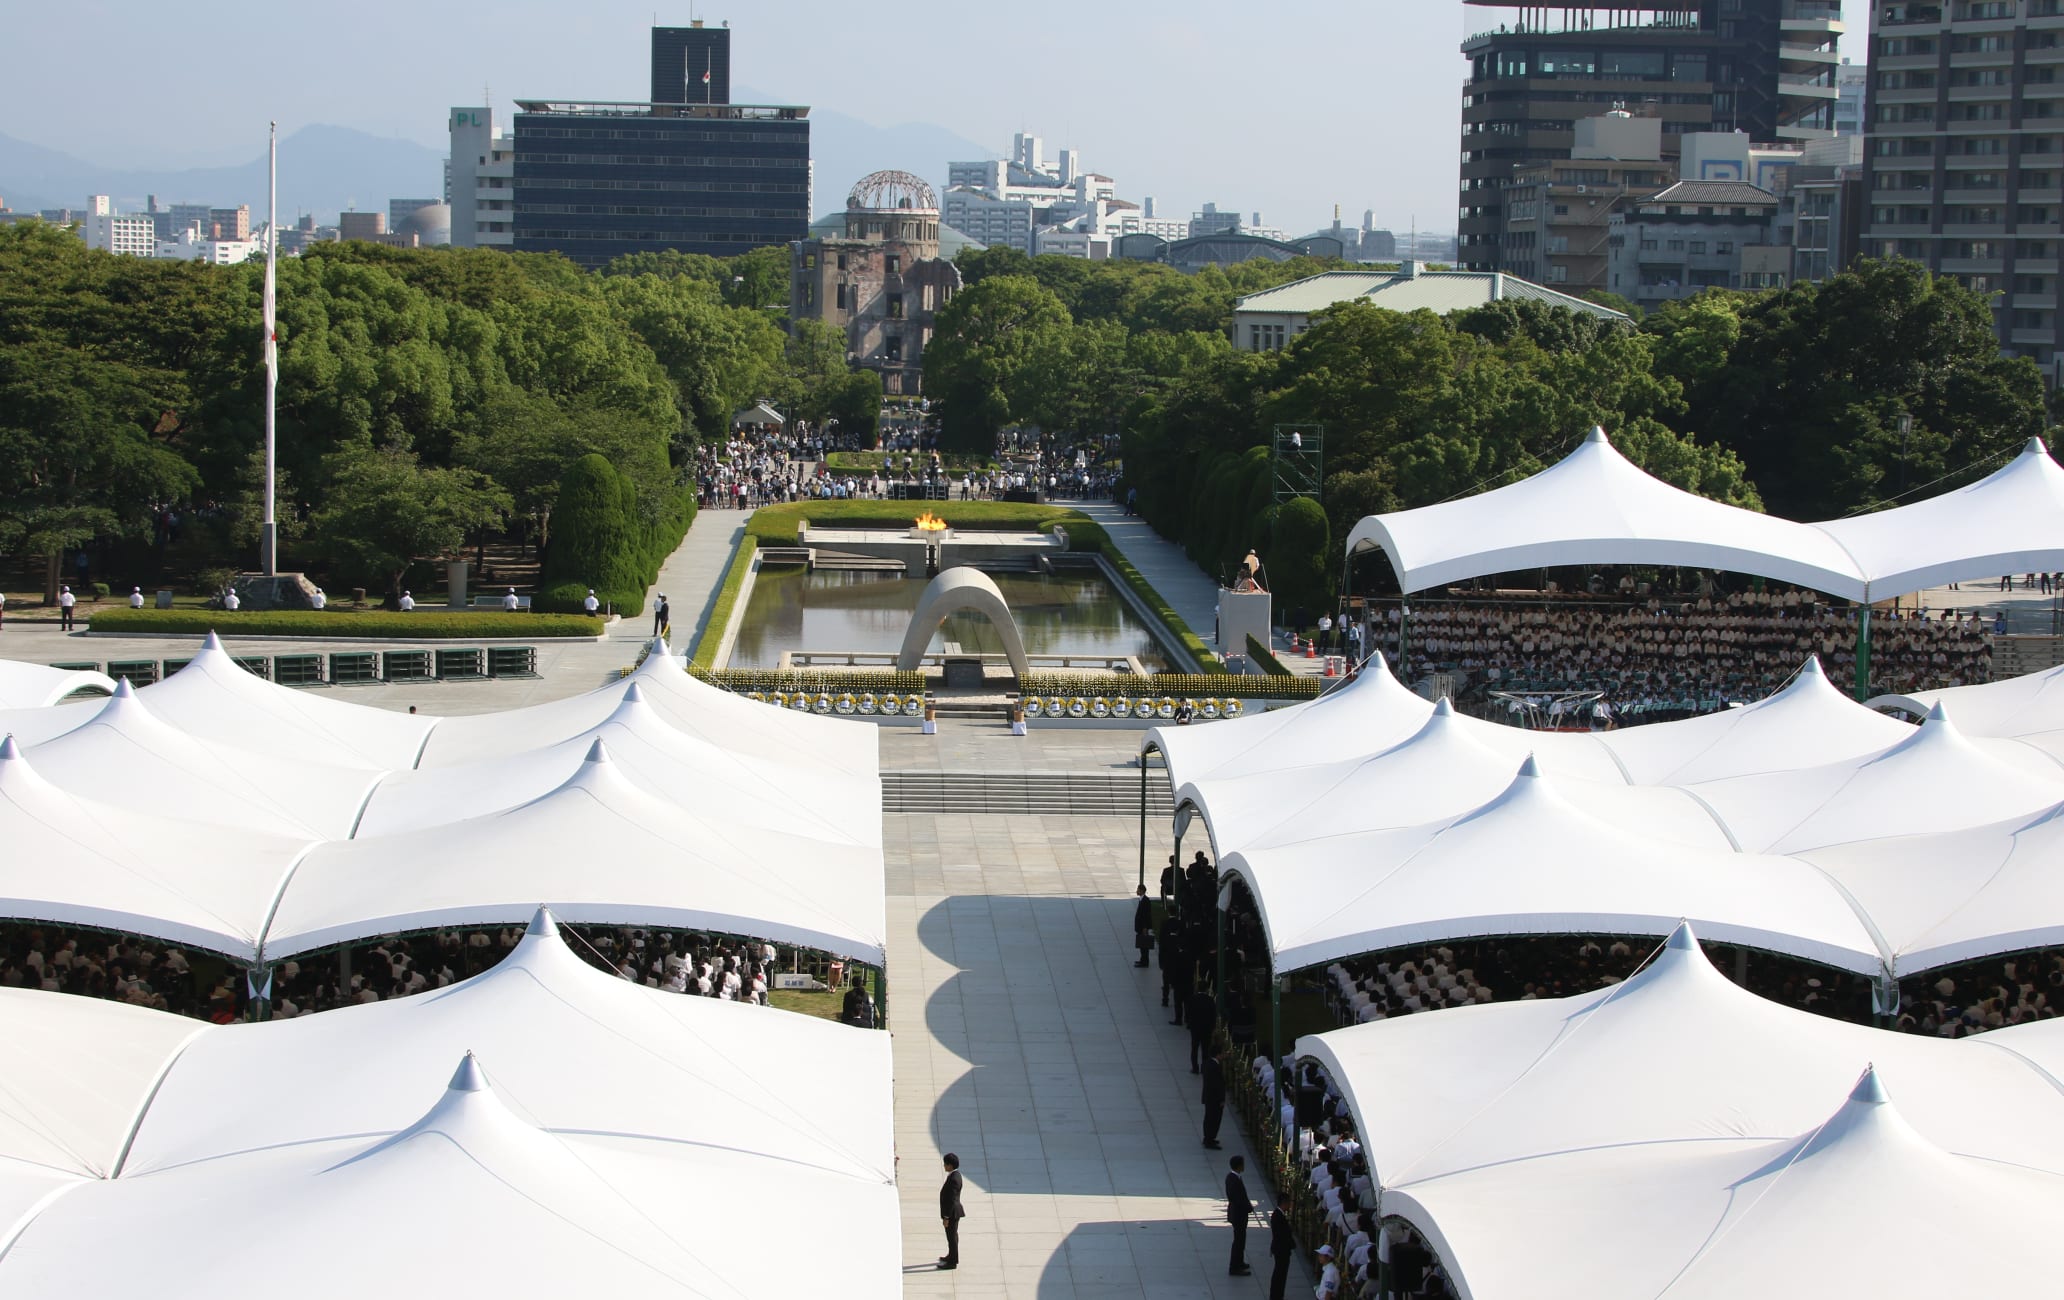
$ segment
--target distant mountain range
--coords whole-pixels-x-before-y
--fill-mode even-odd
[[[313,124],[281,139],[279,201],[282,220],[288,223],[305,211],[330,224],[342,210],[386,211],[389,198],[437,198],[443,193],[443,154],[411,141],[376,136],[345,127]],[[267,200],[267,165],[263,149],[248,163],[233,166],[160,171],[109,168],[0,135],[0,194],[17,211],[84,206],[89,194],[110,194],[119,210],[142,211],[150,194],[166,205],[176,202],[203,202],[224,208],[249,203],[255,224],[263,222]]]
[[[283,222],[307,211],[327,225],[343,210],[385,211],[390,198],[438,198],[443,188],[443,153],[413,141],[371,135],[348,127],[312,124],[281,140],[279,203]],[[263,222],[266,209],[266,159],[262,151],[248,163],[232,166],[160,171],[109,168],[0,134],[0,198],[15,211],[84,207],[89,194],[108,194],[122,211],[141,211],[152,194],[162,203],[201,202],[225,208],[250,203],[254,224]],[[820,213],[842,211],[846,193],[863,174],[882,169],[910,170],[943,190],[949,161],[999,156],[936,125],[916,123],[880,128],[836,111],[812,109],[813,207]],[[737,102],[767,102],[741,92]]]

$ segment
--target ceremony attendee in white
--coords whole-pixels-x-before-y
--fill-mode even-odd
[[[144,607],[144,598],[139,587],[132,587],[132,592],[129,598],[129,606],[133,609],[140,609]]]
[[[519,609],[519,601],[515,589],[511,586],[507,590],[502,602],[503,611],[512,612]]]
[[[599,606],[599,602],[593,588],[589,588],[583,602],[583,607],[587,614],[593,615],[597,613]]]
[[[413,611],[415,607],[415,603],[410,593],[405,590],[402,594],[399,603],[399,607],[402,612],[408,612]]]

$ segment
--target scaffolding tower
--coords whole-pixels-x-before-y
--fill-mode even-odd
[[[1273,427],[1271,468],[1272,472],[1272,504],[1279,505],[1298,497],[1322,498],[1324,424],[1278,424]]]

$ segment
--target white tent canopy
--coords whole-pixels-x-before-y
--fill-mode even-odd
[[[2030,817],[1974,828],[1836,844],[1801,853],[1798,857],[1827,873],[1866,909],[1885,944],[1888,965],[1901,975],[2005,953],[2064,944],[2064,803]]]
[[[1567,1150],[1512,1165],[1469,1171],[1398,1192],[1391,1208],[1426,1232],[1467,1300],[1652,1300],[1655,1296],[1729,1298],[1752,1295],[1804,1300],[1840,1295],[1926,1300],[1945,1295],[2009,1295],[2045,1289],[2054,1268],[2051,1235],[2064,1203],[2064,1177],[1948,1153],[1918,1134],[1889,1098],[1879,1071],[1868,1070],[1838,1111],[1791,1138],[1757,1142],[1722,1137],[1604,1149]],[[1887,1241],[1886,1226],[1912,1219],[1917,1188],[1927,1188],[1926,1240]]]
[[[125,680],[86,723],[28,748],[38,773],[52,784],[82,795],[119,796],[126,808],[170,819],[235,824],[288,836],[333,839],[348,837],[380,774],[362,767],[341,767],[219,742],[202,742],[158,717]]]
[[[1783,1006],[1732,984],[1706,961],[1689,926],[1682,926],[1646,968],[1611,988],[1567,998],[1502,1002],[1378,1021],[1300,1039],[1296,1051],[1324,1065],[1354,1111],[1376,1180],[1387,1189],[1440,1178],[1472,1168],[1570,1150],[1727,1137],[1777,1141],[1811,1129],[1870,1062],[1900,1080],[1902,1112],[1932,1142],[1954,1153],[2064,1174],[2064,1094],[2023,1058],[1991,1047],[1998,1034],[1954,1040],[1877,1030]],[[2043,1022],[2011,1033],[2056,1034],[2064,1025]]]
[[[1753,573],[1837,595],[1861,596],[1866,579],[1834,539],[1808,526],[1727,505],[1677,489],[1643,472],[1612,447],[1603,430],[1595,426],[1579,446],[1558,463],[1520,482],[1453,502],[1365,517],[1349,532],[1347,555],[1376,546],[1386,551],[1407,593],[1486,574],[1551,566],[1587,564],[1656,564]]]
[[[2064,731],[2064,665],[1999,681],[1906,694],[1875,697],[1867,703],[1872,709],[1897,708],[1923,716],[1940,703],[1967,735],[1998,738],[2031,739]]]
[[[1957,829],[2035,813],[2064,800],[2064,770],[2025,748],[1966,738],[1939,706],[1922,726],[1888,749],[1860,761],[1850,760],[1790,771],[1771,771],[1701,782],[1685,787],[1714,812],[1746,852],[1794,853],[1855,840]]]
[[[144,935],[249,961],[255,958],[268,913],[287,875],[313,841],[266,830],[178,821],[71,794],[42,778],[11,737],[0,742],[0,859],[0,916],[108,929]]]
[[[0,1037],[28,1043],[50,1062],[101,1064],[114,1101],[98,1109],[49,1087],[0,1103],[23,1111],[30,1138],[0,1121],[0,1215],[8,1212],[9,1172],[42,1131],[78,1112],[79,1145],[117,1153],[136,1130],[125,1161],[48,1171],[58,1187],[13,1221],[20,1234],[0,1256],[0,1294],[123,1294],[176,1278],[182,1292],[246,1290],[251,1276],[295,1277],[320,1258],[323,1294],[359,1294],[390,1286],[397,1275],[447,1293],[759,1294],[770,1263],[792,1253],[794,1227],[768,1205],[835,1207],[811,1220],[811,1247],[838,1261],[841,1287],[864,1298],[900,1293],[900,1249],[890,1116],[890,1046],[887,1036],[742,1004],[675,996],[616,979],[579,961],[541,913],[518,948],[493,970],[440,992],[283,1021],[210,1028],[170,1016],[43,993],[0,995]],[[123,1224],[122,1250],[106,1249],[108,1222]],[[228,1213],[239,1247],[220,1248]]]
[[[522,921],[542,899],[568,922],[716,930],[817,948],[880,964],[886,931],[882,853],[877,846],[813,840],[792,832],[746,826],[644,790],[619,771],[598,739],[579,769],[559,788],[505,812],[374,839],[322,844],[305,856],[284,889],[266,934],[265,953],[274,959],[387,933]]]
[[[1286,767],[1362,758],[1402,741],[1419,729],[1432,710],[1432,703],[1410,692],[1392,676],[1381,653],[1372,655],[1355,677],[1311,701],[1201,726],[1151,728],[1142,740],[1141,751],[1156,750],[1164,756],[1171,788],[1179,789],[1188,781],[1268,773]]]
[[[364,706],[268,682],[240,667],[213,631],[191,661],[162,682],[138,692],[157,718],[195,738],[297,760],[312,760],[336,766],[392,770],[413,768],[437,719]]]
[[[1501,795],[1459,819],[1406,828],[1302,839],[1277,847],[1254,847],[1221,857],[1221,871],[1242,878],[1255,897],[1278,970],[1292,970],[1380,949],[1490,935],[1614,933],[1666,935],[1687,916],[1718,941],[1777,951],[1861,973],[1879,970],[1878,952],[1864,923],[1826,877],[1795,861],[1683,844],[1682,817],[1699,814],[1696,804],[1674,791],[1652,790],[1659,802],[1624,806],[1612,824],[1578,808],[1530,762]]]
[[[1349,533],[1347,555],[1374,547],[1385,550],[1407,593],[1486,574],[1558,565],[1637,564],[1694,567],[1760,575],[1853,600],[1881,599],[1943,582],[2001,573],[2064,569],[2064,472],[2035,438],[2014,461],[1978,483],[1898,509],[1816,524],[1793,523],[1686,493],[1645,474],[1611,447],[1602,429],[1594,427],[1583,443],[1557,464],[1515,484],[1451,502],[1366,517]]]
[[[40,664],[0,659],[0,709],[8,710],[40,708],[55,705],[77,691],[95,691],[112,693],[116,684],[113,679],[98,671],[67,670]]]
[[[1884,1226],[1911,1214],[1913,1188],[1952,1189],[1974,1216],[2018,1197],[2047,1219],[2064,1187],[2064,1097],[2018,1050],[2064,1043],[2054,1022],[1958,1041],[1879,1031],[1784,1007],[1732,985],[1709,965],[1684,926],[1650,965],[1620,985],[1572,998],[1501,1003],[1361,1025],[1300,1040],[1298,1052],[1323,1064],[1350,1104],[1387,1212],[1402,1215],[1429,1237],[1466,1297],[1653,1297],[1657,1295],[1908,1296],[2011,1293],[2049,1235],[2017,1220],[2007,1229],[2024,1240],[2007,1249],[1993,1230],[1960,1220],[1945,1242],[1984,1245],[1951,1251],[1954,1279],[1933,1263],[1902,1278],[1913,1251],[1887,1251]],[[1897,1119],[1885,1106],[1872,1065],[1897,1091]]]
[[[647,792],[739,823],[847,845],[881,843],[878,784],[861,780],[829,777],[802,784],[793,765],[722,749],[669,723],[647,699],[639,678],[621,689],[615,709],[602,721],[563,740],[500,757],[389,775],[375,790],[360,821],[355,838],[392,834],[504,811],[549,793],[577,773],[596,740],[606,742],[612,761]]]

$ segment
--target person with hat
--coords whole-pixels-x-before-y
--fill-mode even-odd
[[[1317,1254],[1323,1266],[1320,1279],[1315,1289],[1315,1300],[1336,1300],[1340,1293],[1340,1274],[1333,1246],[1327,1243],[1318,1249]]]
[[[940,1210],[948,1248],[947,1254],[939,1258],[938,1267],[941,1271],[956,1269],[958,1264],[958,1226],[965,1213],[961,1199],[963,1181],[957,1154],[949,1152],[942,1157],[947,1174],[939,1193]]]
[[[516,612],[520,606],[519,599],[513,586],[509,586],[502,601],[502,607],[505,612]]]
[[[129,601],[130,609],[142,609],[144,605],[144,599],[139,586],[133,586]]]
[[[76,598],[69,586],[65,585],[61,589],[58,600],[60,611],[60,631],[71,631],[74,627],[74,609]]]
[[[410,612],[414,610],[415,604],[410,591],[404,590],[399,601],[399,609],[403,612]]]
[[[589,588],[582,602],[585,613],[592,616],[598,612],[599,606],[599,601],[593,588]]]

